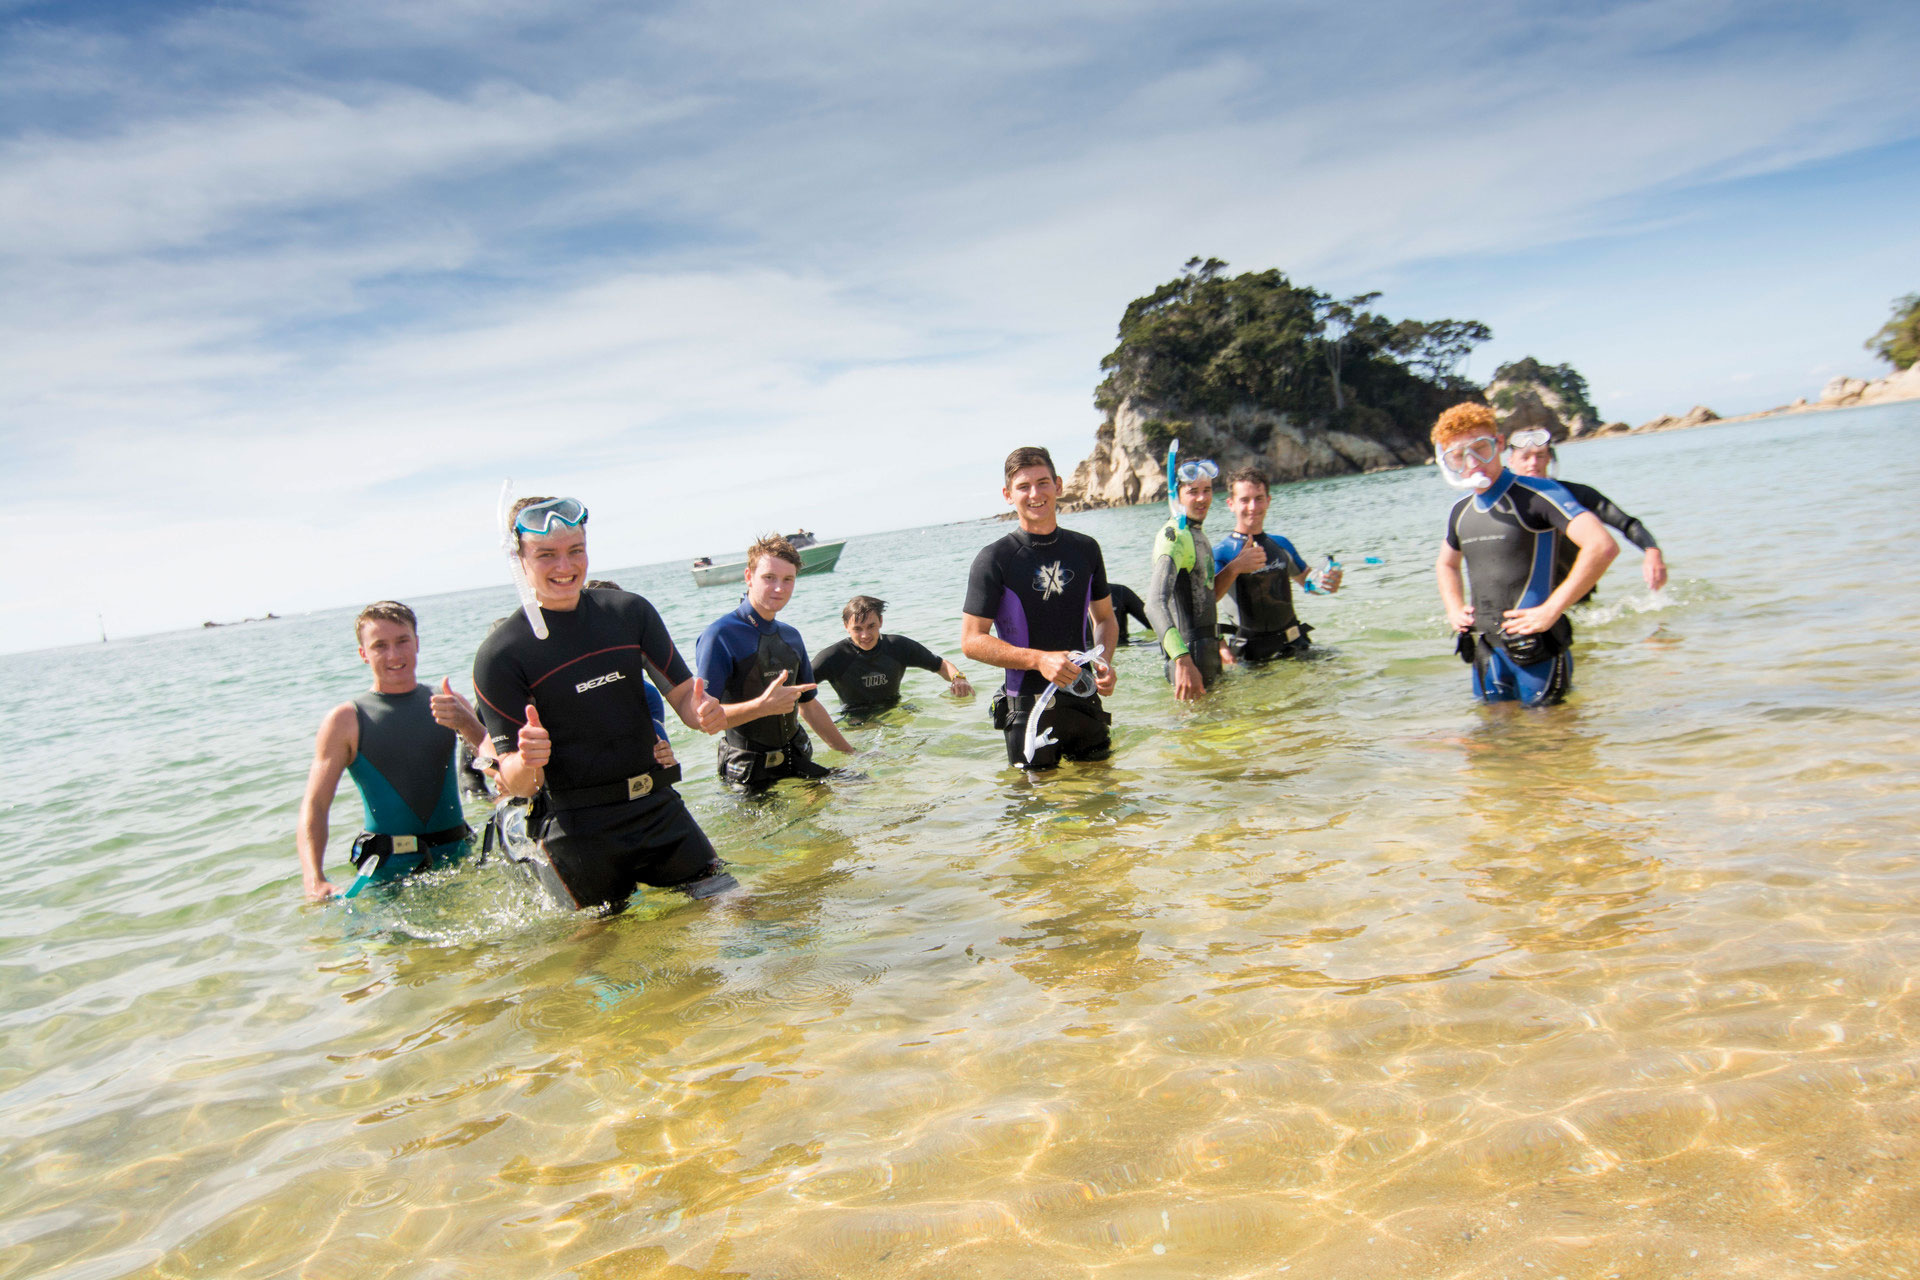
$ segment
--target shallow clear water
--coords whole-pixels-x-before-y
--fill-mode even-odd
[[[865,778],[748,804],[716,792],[710,746],[677,729],[691,804],[746,886],[717,904],[648,902],[612,921],[560,917],[493,863],[348,910],[303,905],[290,836],[317,718],[364,683],[350,646],[351,612],[0,659],[12,695],[0,726],[24,750],[0,792],[0,1276],[1273,1276],[1908,1276],[1920,1271],[1920,843],[1917,839],[1920,406],[1902,405],[1571,446],[1564,471],[1606,491],[1662,537],[1675,580],[1656,600],[1624,553],[1581,620],[1576,697],[1546,713],[1475,707],[1443,631],[1430,566],[1450,492],[1426,469],[1293,486],[1277,494],[1272,527],[1351,566],[1344,593],[1303,606],[1323,646],[1314,661],[1236,676],[1200,709],[1175,706],[1147,649],[1122,654],[1115,759],[1030,782],[1005,768],[981,698],[957,705],[915,674],[910,707],[859,733]],[[816,648],[837,636],[837,607],[856,590],[892,600],[889,625],[954,655],[965,565],[1003,526],[982,522],[855,540],[835,576],[804,580],[791,614]],[[424,674],[461,673],[506,587],[423,600]],[[683,568],[597,569],[651,595],[685,644],[734,597],[689,586]],[[1103,540],[1114,577],[1142,585],[1154,510],[1073,517]],[[334,810],[334,873],[358,809],[347,790]]]

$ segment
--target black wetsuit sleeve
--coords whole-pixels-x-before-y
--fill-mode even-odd
[[[1639,520],[1625,512],[1603,494],[1589,486],[1569,484],[1565,485],[1579,502],[1607,525],[1617,530],[1641,551],[1656,549],[1658,545],[1653,536]]]
[[[830,684],[838,680],[843,673],[851,657],[851,642],[842,640],[829,646],[821,652],[818,659],[814,664],[814,671],[817,678]]]
[[[942,670],[943,662],[941,658],[913,639],[903,636],[886,637],[892,641],[891,648],[894,656],[908,667],[917,667],[937,674]]]
[[[1111,593],[1105,569],[1103,552],[1097,542],[1089,538],[1090,569],[1091,575],[1089,599],[1094,601],[1109,598]]]
[[[1448,547],[1457,552],[1461,551],[1461,545],[1458,533],[1458,522],[1462,509],[1471,498],[1462,498],[1450,510],[1447,519],[1445,534],[1445,542]]]
[[[516,751],[518,731],[524,723],[524,709],[533,699],[525,676],[498,637],[489,636],[476,655],[472,676],[476,697],[476,709],[487,732],[500,752]]]
[[[674,644],[663,620],[650,602],[636,597],[640,605],[640,642],[643,657],[651,674],[663,692],[668,692],[686,682],[693,674]]]
[[[995,553],[1000,544],[994,543],[982,549],[976,556],[970,571],[962,612],[968,615],[992,619],[997,618],[1004,587],[1004,577],[1000,559]]]

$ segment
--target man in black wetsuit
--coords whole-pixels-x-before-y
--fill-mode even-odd
[[[563,907],[621,907],[641,885],[679,888],[693,896],[706,896],[734,884],[674,787],[680,768],[660,766],[653,755],[656,739],[643,690],[643,674],[650,675],[684,723],[709,734],[724,726],[723,712],[692,675],[652,605],[640,596],[617,590],[587,590],[586,508],[575,499],[527,498],[515,505],[512,516],[519,565],[530,582],[549,635],[539,639],[522,610],[497,623],[476,654],[474,678],[482,718],[493,737],[502,789],[516,797],[535,797],[527,828],[540,853],[528,866]]]
[[[726,734],[718,749],[721,780],[750,792],[762,791],[780,778],[823,778],[831,771],[813,761],[812,741],[799,723],[803,717],[831,748],[849,754],[857,752],[817,700],[814,673],[799,631],[775,616],[791,601],[801,557],[785,538],[773,536],[760,539],[747,551],[746,593],[736,609],[709,625],[696,643],[696,667],[720,700]]]
[[[1147,614],[1144,603],[1140,596],[1129,587],[1119,582],[1109,581],[1109,587],[1111,607],[1117,623],[1117,645],[1129,644],[1129,618],[1135,621],[1150,634],[1139,643],[1152,643],[1153,623]]]
[[[354,621],[360,659],[372,670],[372,689],[332,709],[320,725],[296,838],[306,895],[316,900],[336,893],[323,871],[329,812],[343,771],[351,774],[363,798],[365,830],[352,847],[355,870],[383,881],[457,861],[468,853],[470,832],[460,803],[456,743],[477,747],[486,735],[470,704],[445,683],[437,693],[417,683],[418,633],[414,611],[395,601],[379,601],[362,610]]]
[[[1618,552],[1605,526],[1557,482],[1519,476],[1501,466],[1502,443],[1493,411],[1483,404],[1454,405],[1440,416],[1432,432],[1437,461],[1450,483],[1472,491],[1453,506],[1436,564],[1437,586],[1451,624],[1461,635],[1458,650],[1472,663],[1474,695],[1487,702],[1516,701],[1539,707],[1560,701],[1571,687],[1573,665],[1566,609],[1592,588]],[[1563,532],[1580,551],[1568,577],[1556,585],[1552,580],[1554,537]],[[1471,604],[1462,583],[1463,562],[1471,581]]]
[[[1228,644],[1230,660],[1263,663],[1279,657],[1303,656],[1310,648],[1309,635],[1313,628],[1296,617],[1291,587],[1307,584],[1311,573],[1303,557],[1288,539],[1265,532],[1264,523],[1271,504],[1271,481],[1262,469],[1248,464],[1228,477],[1228,499],[1236,527],[1214,546],[1215,577],[1213,586],[1217,598],[1233,597],[1234,625]],[[1316,589],[1329,595],[1338,591],[1343,572],[1335,566],[1312,575]]]
[[[1642,575],[1650,591],[1658,591],[1665,585],[1668,575],[1662,552],[1653,536],[1640,521],[1622,510],[1603,494],[1590,486],[1562,480],[1561,484],[1588,510],[1643,552]],[[1534,428],[1513,433],[1508,440],[1510,469],[1523,476],[1549,479],[1557,457],[1549,434],[1545,429]],[[1577,549],[1569,538],[1557,537],[1555,549],[1555,584],[1566,577],[1577,555]]]
[[[956,697],[970,697],[973,691],[960,669],[908,637],[881,633],[885,601],[860,594],[852,598],[843,609],[843,623],[849,637],[827,647],[812,662],[816,678],[833,686],[849,714],[867,716],[898,704],[901,681],[909,668],[920,668],[937,674],[949,682],[949,691]]]
[[[962,613],[962,651],[971,659],[1008,670],[1004,688],[994,696],[993,723],[1005,733],[1008,760],[1013,764],[1035,769],[1055,768],[1060,759],[1103,760],[1110,752],[1109,721],[1099,698],[1114,689],[1117,676],[1110,662],[1118,635],[1101,550],[1093,538],[1058,526],[1056,509],[1061,483],[1047,450],[1026,446],[1012,452],[1005,461],[1003,498],[1014,508],[1020,527],[982,549],[973,563]],[[1049,683],[1058,689],[1036,728],[1036,751],[1029,761],[1025,747],[1029,717]],[[1082,681],[1083,668],[1075,653],[1085,654],[1091,680]]]

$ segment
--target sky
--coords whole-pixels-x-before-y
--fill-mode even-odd
[[[1481,319],[1496,335],[1467,366],[1476,378],[1523,354],[1581,370],[1604,417],[1637,422],[1702,403],[1727,416],[1817,395],[1828,378],[1886,373],[1863,347],[1896,296],[1920,289],[1920,5],[1716,0],[1581,5],[1393,0],[1348,4],[1083,2],[653,4],[492,0],[43,4],[0,0],[0,472],[8,480],[10,567],[0,578],[0,651],[43,648],[199,623],[504,583],[494,512],[499,491],[577,494],[593,508],[593,556],[608,567],[732,552],[763,531],[801,526],[837,536],[979,517],[999,509],[1000,459],[1017,444],[1046,444],[1065,470],[1090,451],[1098,418],[1090,399],[1123,308],[1199,254],[1343,295],[1379,289],[1391,317]]]

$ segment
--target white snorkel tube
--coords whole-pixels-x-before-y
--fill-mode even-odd
[[[1029,767],[1033,764],[1040,749],[1057,741],[1050,728],[1042,730],[1038,727],[1045,711],[1061,688],[1050,682],[1036,701],[1028,719],[1024,743],[1024,753]],[[1067,691],[1079,697],[1088,697],[1094,694],[1097,688],[1094,663],[1099,660],[1100,649],[1074,651],[1069,655],[1072,662],[1081,668],[1080,674]]]
[[[503,484],[498,506],[498,520],[501,531],[503,549],[509,565],[510,577],[517,591],[522,608],[536,637],[543,640],[548,638],[549,632],[532,586],[519,556],[518,542],[514,528],[512,512],[513,500],[511,478]]]

